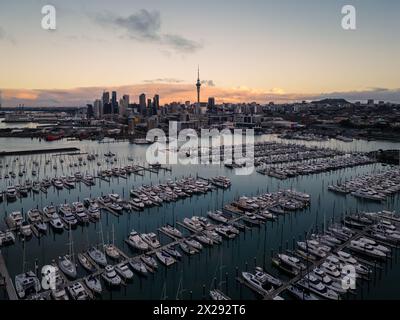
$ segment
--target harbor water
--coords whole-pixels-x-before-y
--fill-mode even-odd
[[[170,268],[160,266],[158,271],[146,278],[136,276],[132,282],[118,289],[104,290],[100,299],[196,299],[209,298],[208,291],[217,284],[230,297],[236,299],[258,299],[257,295],[236,280],[237,272],[252,271],[256,265],[283,279],[288,279],[271,265],[271,255],[293,248],[295,242],[304,238],[307,233],[320,231],[334,221],[339,221],[345,213],[360,211],[375,211],[384,209],[400,211],[400,195],[395,195],[383,204],[340,195],[328,191],[328,185],[359,175],[388,169],[379,163],[294,178],[281,181],[255,172],[249,176],[237,176],[234,171],[220,165],[171,165],[172,171],[160,170],[158,174],[148,171],[143,172],[143,176],[131,174],[127,179],[112,177],[110,183],[96,178],[96,185],[91,187],[78,183],[75,189],[58,191],[51,186],[47,193],[32,194],[13,203],[1,202],[0,207],[0,230],[6,230],[5,218],[13,211],[21,211],[25,215],[29,209],[74,202],[111,193],[117,193],[127,200],[131,188],[155,184],[190,176],[208,178],[223,175],[231,178],[232,186],[226,190],[218,189],[204,195],[195,196],[139,212],[125,213],[118,217],[103,211],[100,222],[78,227],[71,232],[73,243],[74,254],[87,250],[91,246],[114,240],[115,245],[130,257],[135,255],[124,241],[132,229],[141,232],[155,232],[167,223],[174,225],[188,216],[206,216],[208,211],[218,209],[243,195],[249,196],[291,188],[311,195],[311,205],[306,210],[286,214],[274,222],[269,222],[241,233],[235,240],[223,240],[221,245],[206,247],[198,254],[190,257],[185,256]],[[102,169],[132,164],[145,165],[146,146],[134,145],[127,142],[115,143],[100,143],[96,141],[67,141],[47,142],[35,139],[0,139],[0,151],[70,147],[77,147],[84,153],[99,154],[99,160],[86,162],[86,166],[69,167],[70,162],[77,163],[77,156],[44,154],[38,155],[0,158],[4,167],[0,171],[0,190],[5,190],[8,185],[14,185],[27,179],[35,180],[39,178],[68,175],[78,171],[95,175],[99,168],[96,161],[101,161]],[[69,232],[56,234],[49,230],[48,235],[40,238],[33,237],[25,243],[18,238],[15,244],[1,249],[9,272],[12,279],[23,271],[35,270],[35,262],[40,268],[68,252]],[[356,295],[350,295],[348,299],[400,299],[400,288],[397,284],[400,274],[397,252],[372,281],[359,284]],[[311,142],[289,141],[348,151],[367,151],[400,148],[400,143],[356,140],[350,143],[332,140],[327,142]],[[104,154],[110,151],[116,154],[117,160],[112,166],[105,162]],[[260,141],[270,141],[289,142],[272,135],[256,137]],[[40,163],[37,177],[31,176],[34,160]],[[14,180],[3,178],[9,170],[18,174]],[[161,243],[166,244],[172,240],[158,232]],[[24,168],[26,172],[23,178],[18,177],[19,168]],[[78,265],[78,276],[85,276],[86,272]],[[46,160],[51,160],[51,165],[45,165]],[[0,300],[5,295],[0,291]],[[57,164],[57,170],[53,169],[53,164]],[[181,231],[189,232],[178,226]]]

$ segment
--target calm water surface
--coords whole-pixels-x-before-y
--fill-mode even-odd
[[[184,256],[182,261],[169,268],[160,265],[159,271],[145,279],[135,276],[134,281],[121,289],[103,292],[102,299],[190,299],[201,299],[205,293],[207,297],[213,278],[217,277],[223,289],[230,297],[239,299],[258,299],[254,293],[236,281],[236,267],[239,271],[252,270],[256,264],[265,267],[268,271],[285,279],[271,265],[271,253],[293,247],[293,242],[312,230],[321,230],[322,226],[334,220],[339,220],[344,213],[359,210],[376,210],[387,209],[400,211],[399,195],[382,205],[366,201],[361,201],[349,196],[345,197],[327,191],[327,187],[330,183],[367,173],[387,169],[378,164],[295,178],[282,181],[255,173],[250,176],[238,176],[222,165],[178,165],[172,166],[172,172],[160,171],[159,175],[147,171],[143,176],[131,175],[129,179],[112,178],[110,183],[98,180],[96,186],[90,187],[78,184],[76,189],[56,191],[51,187],[47,195],[43,194],[28,197],[9,204],[5,202],[0,204],[0,229],[6,228],[4,218],[11,212],[17,210],[27,212],[30,208],[75,201],[114,192],[128,198],[130,189],[145,184],[149,185],[189,176],[211,177],[224,174],[232,179],[232,186],[228,191],[217,190],[206,195],[196,196],[175,203],[165,204],[161,207],[148,209],[140,213],[126,213],[119,217],[104,213],[100,223],[78,228],[72,232],[75,253],[86,250],[88,246],[100,243],[101,230],[106,243],[115,229],[115,244],[127,254],[131,256],[135,255],[123,241],[132,229],[142,232],[151,232],[168,223],[173,224],[193,215],[206,216],[207,211],[218,209],[242,195],[256,195],[261,193],[278,191],[283,188],[293,188],[312,195],[311,207],[306,210],[283,216],[276,222],[268,222],[262,226],[242,233],[233,241],[224,241],[221,245],[203,249],[200,254],[190,257]],[[59,256],[67,253],[68,232],[55,234],[50,231],[48,236],[38,239],[34,237],[23,246],[19,241],[13,246],[1,249],[12,277],[22,272],[25,259],[25,270],[34,269],[35,259],[40,266],[50,263]],[[50,143],[31,139],[0,139],[0,151],[71,146],[80,148],[82,152],[99,153],[103,168],[107,166],[102,155],[109,151],[116,153],[118,158],[117,165],[128,165],[128,157],[133,157],[136,164],[144,164],[146,147],[120,143],[101,144],[97,142],[85,141],[80,142],[64,140]],[[86,166],[69,169],[68,162],[77,162],[77,156],[62,156],[65,161],[62,165],[58,157],[50,155],[36,155],[32,156],[2,158],[3,167],[0,171],[2,178],[7,171],[18,172],[20,167],[25,167],[28,179],[32,170],[32,160],[40,161],[39,177],[67,175],[78,170],[94,174],[98,169],[96,162],[88,162]],[[400,299],[400,287],[396,284],[400,277],[397,255],[385,266],[374,281],[364,283],[358,290],[357,296],[348,298],[379,299]],[[390,148],[400,148],[400,143],[355,141],[349,144],[333,140],[328,142],[319,143],[305,142],[307,144],[353,151],[367,151]],[[18,176],[15,181],[0,179],[0,189],[4,190],[8,184],[18,184]],[[56,172],[50,165],[44,166],[46,159],[51,159],[58,167]],[[258,140],[280,140],[274,135],[257,137]],[[161,243],[166,244],[171,240],[159,233]],[[79,275],[84,276],[85,272],[79,265]],[[219,268],[221,259],[223,267]]]

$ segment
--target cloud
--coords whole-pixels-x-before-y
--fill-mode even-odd
[[[104,26],[110,26],[119,29],[123,29],[128,37],[132,39],[138,40],[161,45],[179,52],[190,53],[194,52],[202,48],[202,44],[187,38],[179,34],[163,33],[161,29],[162,24],[160,12],[158,11],[149,11],[145,9],[141,9],[141,10],[126,17],[116,15],[109,13],[105,15],[98,15],[94,18],[96,22]]]
[[[15,45],[16,43],[15,39],[13,37],[6,33],[6,32],[0,25],[0,41],[2,40],[7,41]]]
[[[211,87],[215,87],[215,84],[213,80],[202,80],[201,83],[203,85]]]
[[[118,95],[129,94],[133,102],[138,102],[138,97],[141,93],[145,93],[149,98],[159,93],[162,105],[173,101],[182,102],[187,100],[196,101],[196,85],[179,82],[167,81],[156,81],[139,84],[110,87],[88,87],[74,88],[66,90],[43,90],[3,89],[3,105],[6,107],[13,107],[23,104],[29,106],[84,106],[88,103],[92,103],[96,99],[100,98],[104,89],[111,91],[117,91]],[[373,99],[400,103],[400,89],[392,89],[378,88],[374,90],[339,92],[316,94],[288,93],[284,93],[282,89],[273,88],[271,89],[261,89],[245,87],[239,87],[231,88],[211,86],[206,86],[201,89],[201,101],[207,101],[208,97],[215,97],[217,103],[234,103],[257,102],[263,104],[273,101],[277,103],[299,102],[305,100],[317,100],[325,98],[343,98],[350,101]],[[163,80],[172,80],[167,78]]]
[[[143,81],[146,83],[181,83],[184,81],[179,79],[173,78],[157,78],[159,79],[145,80]]]

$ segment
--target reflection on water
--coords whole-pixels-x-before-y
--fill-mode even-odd
[[[193,215],[206,216],[207,211],[220,208],[225,204],[242,195],[255,195],[265,192],[272,192],[284,188],[293,188],[312,195],[311,207],[304,211],[283,216],[276,222],[268,222],[263,226],[241,233],[240,237],[232,241],[224,241],[221,245],[203,249],[200,254],[190,257],[185,256],[182,261],[169,268],[160,266],[159,271],[145,279],[136,276],[133,282],[126,287],[103,293],[103,299],[159,299],[166,296],[170,299],[176,299],[180,280],[184,290],[180,292],[183,299],[201,299],[203,295],[203,285],[207,296],[213,277],[220,277],[220,261],[222,256],[223,269],[222,274],[224,282],[221,289],[233,298],[256,299],[255,295],[235,280],[237,271],[251,270],[256,265],[264,266],[268,271],[285,279],[271,265],[271,253],[292,248],[294,242],[311,230],[321,230],[322,226],[333,220],[339,220],[343,213],[358,210],[372,211],[384,208],[392,210],[400,210],[398,194],[384,205],[358,200],[350,196],[346,197],[329,192],[326,187],[331,183],[358,175],[383,169],[380,164],[375,164],[281,181],[255,173],[250,176],[235,176],[234,172],[221,165],[194,165],[188,166],[178,165],[172,166],[172,172],[160,171],[159,175],[147,171],[143,176],[133,175],[126,180],[121,178],[112,178],[110,182],[98,181],[96,185],[90,188],[82,184],[75,189],[56,191],[51,188],[47,195],[41,194],[19,200],[13,204],[1,203],[1,216],[0,229],[5,228],[4,218],[11,212],[17,210],[25,212],[34,206],[41,208],[52,203],[57,205],[64,202],[70,202],[109,193],[118,193],[125,198],[129,197],[129,190],[134,187],[159,183],[167,180],[189,176],[211,177],[224,174],[232,179],[232,187],[228,190],[221,190],[146,210],[140,213],[135,212],[118,217],[104,213],[100,224],[91,224],[87,227],[79,227],[72,232],[75,253],[86,250],[89,245],[100,243],[100,230],[103,229],[104,240],[111,239],[111,230],[115,228],[115,244],[126,253],[130,255],[134,254],[124,241],[132,229],[142,232],[151,232],[168,223],[173,224]],[[12,278],[23,270],[23,256],[26,261],[25,270],[34,268],[35,261],[40,267],[68,252],[68,233],[56,234],[51,233],[47,236],[40,239],[34,238],[24,244],[18,241],[14,246],[2,249]],[[109,151],[117,154],[118,160],[114,166],[122,166],[129,163],[128,157],[134,159],[134,163],[144,164],[146,147],[123,143],[101,144],[89,141],[77,142],[60,141],[55,143],[50,143],[27,139],[0,139],[0,150],[52,147],[77,146],[84,152],[97,153],[101,156]],[[60,164],[59,157],[50,155],[35,155],[31,157],[21,157],[14,163],[14,157],[2,158],[3,164],[9,163],[9,168],[0,169],[1,177],[10,168],[17,172],[20,165],[25,167],[29,179],[32,169],[32,160],[41,162],[40,177],[66,175],[77,170],[94,174],[98,168],[96,162],[88,162],[87,166],[70,168],[68,162],[78,162],[76,157],[64,156],[64,164]],[[376,282],[364,283],[357,296],[348,298],[397,298],[400,294],[400,288],[395,284],[400,275],[396,257],[384,267]],[[379,148],[399,148],[399,144],[357,141],[350,143],[332,141],[321,145],[349,150],[373,150]],[[51,159],[53,163],[57,163],[57,172],[49,165],[44,167],[45,159]],[[11,182],[1,179],[0,186],[3,190]],[[159,234],[160,241],[165,244],[170,241],[166,236]],[[256,137],[262,140],[274,140],[276,136]],[[84,276],[85,272],[79,266],[79,274]],[[102,158],[102,166],[107,165]]]

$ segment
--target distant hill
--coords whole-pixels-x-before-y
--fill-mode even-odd
[[[347,101],[347,100],[339,98],[337,99],[336,99],[329,98],[325,99],[317,101],[313,101],[310,103],[317,104],[334,104],[332,105],[339,104],[346,104],[351,103]]]

